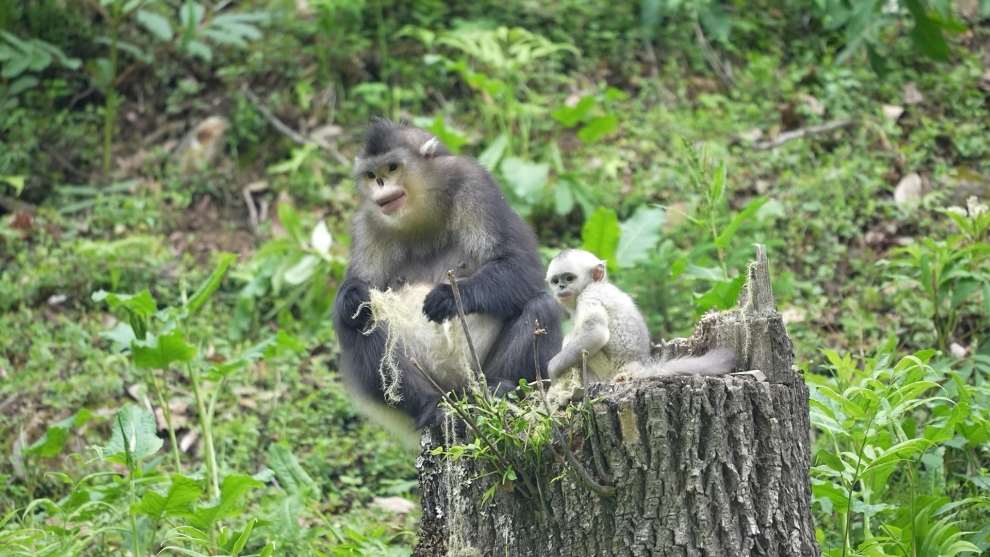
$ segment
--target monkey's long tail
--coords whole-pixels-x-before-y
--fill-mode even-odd
[[[707,376],[724,375],[733,371],[735,364],[735,355],[732,350],[725,348],[716,348],[701,356],[676,358],[669,360],[664,359],[648,363],[642,373],[641,377],[651,377],[673,375],[703,375]]]

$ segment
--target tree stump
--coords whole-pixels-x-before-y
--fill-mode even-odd
[[[668,355],[701,354],[718,345],[735,349],[738,369],[763,372],[722,377],[666,377],[620,383],[596,383],[589,388],[590,398],[604,397],[592,407],[604,474],[615,488],[614,498],[601,497],[580,483],[571,470],[542,493],[547,506],[500,487],[483,506],[481,497],[496,479],[487,475],[484,463],[466,458],[452,461],[428,452],[446,439],[440,427],[424,433],[424,451],[418,460],[424,517],[416,557],[479,556],[542,557],[631,556],[820,556],[811,519],[808,392],[801,373],[793,367],[793,348],[771,295],[769,266],[764,245],[760,245],[737,308],[704,315],[691,339],[675,339],[654,349]],[[596,470],[591,441],[578,439],[573,448],[578,461],[588,470]],[[544,478],[559,477],[568,465],[547,452]]]

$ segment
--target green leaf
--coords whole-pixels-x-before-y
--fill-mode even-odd
[[[615,255],[617,266],[621,268],[631,267],[648,258],[650,253],[654,250],[660,239],[660,233],[665,217],[665,211],[661,208],[656,207],[640,206],[632,216],[620,225],[621,234]]]
[[[530,203],[534,203],[543,189],[547,182],[549,173],[549,165],[544,163],[535,163],[527,162],[518,157],[508,157],[501,162],[500,169],[501,173],[518,197]]]
[[[582,97],[574,107],[563,106],[555,110],[550,113],[551,117],[565,127],[570,127],[574,126],[578,123],[587,120],[591,113],[597,105],[597,102],[593,96],[590,95]]]
[[[887,465],[890,465],[922,453],[933,445],[931,442],[925,439],[911,439],[897,444],[889,448],[880,456],[868,464],[863,472],[872,471]]]
[[[144,369],[165,369],[173,362],[185,363],[190,361],[195,355],[197,351],[195,347],[186,343],[183,337],[182,331],[177,328],[158,336],[151,335],[145,340],[137,340],[131,343],[131,348],[135,366]]]
[[[508,138],[506,134],[501,134],[479,155],[478,162],[489,171],[493,171],[496,167],[504,152],[508,144]]]
[[[742,211],[735,216],[729,224],[716,239],[715,242],[718,247],[724,249],[729,248],[734,237],[740,226],[756,213],[761,207],[769,201],[767,198],[758,198],[753,201]]]
[[[286,232],[300,247],[307,247],[307,236],[303,230],[299,216],[294,207],[288,203],[283,202],[278,204],[277,211],[278,218]]]
[[[311,254],[306,254],[294,265],[290,268],[286,270],[283,276],[284,282],[291,285],[299,285],[311,278],[314,272],[320,264],[320,258]]]
[[[951,309],[955,309],[961,305],[967,298],[983,285],[980,281],[969,278],[959,280],[959,281],[952,290],[951,301]]]
[[[25,75],[14,80],[9,86],[6,93],[9,96],[15,96],[25,91],[36,87],[40,82],[36,77]],[[5,176],[0,179],[9,183],[15,187],[15,196],[19,195],[24,186],[24,176]],[[19,179],[20,188],[18,189],[17,184],[13,181]]]
[[[136,14],[136,21],[156,37],[165,42],[171,41],[174,37],[174,33],[168,20],[164,17],[156,13],[145,10],[138,10]]]
[[[198,3],[187,0],[185,4],[179,9],[179,18],[183,26],[190,26],[195,27],[202,21],[205,14],[205,8]]]
[[[238,555],[245,545],[254,527],[258,520],[257,518],[253,518],[246,524],[245,528],[233,545],[231,551],[234,556]]]
[[[608,267],[615,268],[616,263],[614,260],[621,233],[621,228],[615,210],[599,207],[582,226],[582,249],[589,251],[608,263]]]
[[[221,494],[219,500],[208,506],[199,506],[189,518],[189,523],[193,526],[202,530],[208,530],[219,520],[240,514],[244,508],[239,502],[250,490],[264,486],[263,482],[242,474],[231,474],[224,478],[221,487]]]
[[[888,72],[887,71],[886,61],[884,57],[880,55],[872,44],[867,44],[866,48],[868,60],[871,68],[878,77],[885,78]]]
[[[269,460],[268,464],[274,471],[280,485],[291,495],[319,496],[319,486],[311,476],[302,468],[297,459],[290,449],[280,444],[272,443],[268,449]]]
[[[202,497],[204,489],[202,480],[198,480],[186,477],[180,474],[172,474],[171,483],[163,494],[150,489],[145,493],[140,502],[131,506],[131,513],[147,515],[155,524],[166,517],[188,517],[192,515],[192,505]]]
[[[573,193],[571,190],[571,181],[558,178],[554,187],[555,205],[555,211],[557,215],[567,215],[573,210],[575,202]]]
[[[67,440],[69,432],[72,427],[80,427],[94,417],[92,413],[85,409],[81,409],[69,417],[56,423],[47,426],[46,431],[41,437],[30,446],[24,450],[24,454],[35,454],[44,457],[52,457],[61,452]]]
[[[942,27],[938,22],[928,17],[924,7],[919,0],[904,0],[915,21],[915,25],[910,34],[913,43],[918,50],[931,59],[944,62],[948,60],[948,46],[942,33]]]
[[[616,129],[618,122],[618,115],[609,115],[594,118],[579,130],[577,134],[580,140],[586,144],[594,144]]]
[[[641,5],[640,14],[640,26],[644,35],[644,39],[648,42],[652,42],[655,36],[657,29],[662,21],[666,4],[666,0],[644,0]]]
[[[721,2],[707,2],[699,11],[699,18],[702,26],[711,38],[721,41],[727,41],[732,27],[732,19],[722,7]]]
[[[221,258],[216,268],[210,276],[197,290],[188,301],[187,307],[189,315],[193,315],[200,309],[219,287],[226,272],[231,263],[236,260],[237,255],[228,253],[224,253]]]
[[[820,461],[833,470],[839,472],[845,472],[845,466],[839,457],[824,449],[818,449],[815,453],[815,458]]]
[[[738,300],[739,294],[745,283],[746,276],[742,274],[730,281],[717,281],[708,292],[700,295],[696,295],[695,303],[696,315],[700,316],[714,307],[725,310],[735,306]]]
[[[157,436],[157,426],[155,418],[151,413],[132,404],[128,403],[118,411],[113,423],[111,437],[108,444],[104,447],[98,447],[97,451],[103,461],[125,465],[132,470],[140,460],[156,453],[163,446],[163,440]]]
[[[91,299],[95,302],[106,301],[112,310],[122,307],[127,309],[142,317],[146,318],[152,316],[157,310],[157,304],[147,288],[138,294],[134,295],[107,293],[106,291],[100,290],[92,294]]]

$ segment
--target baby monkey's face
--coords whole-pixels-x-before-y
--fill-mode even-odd
[[[569,272],[565,272],[548,277],[547,281],[552,291],[559,303],[569,310],[573,310],[575,306],[577,296],[582,288],[582,286],[576,274]]]

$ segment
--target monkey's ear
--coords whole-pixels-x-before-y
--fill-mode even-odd
[[[591,270],[591,276],[594,281],[598,282],[604,279],[606,273],[604,261],[594,266]]]
[[[432,159],[434,156],[437,149],[440,145],[440,142],[435,136],[427,141],[420,147],[419,151],[422,156],[427,159]]]

